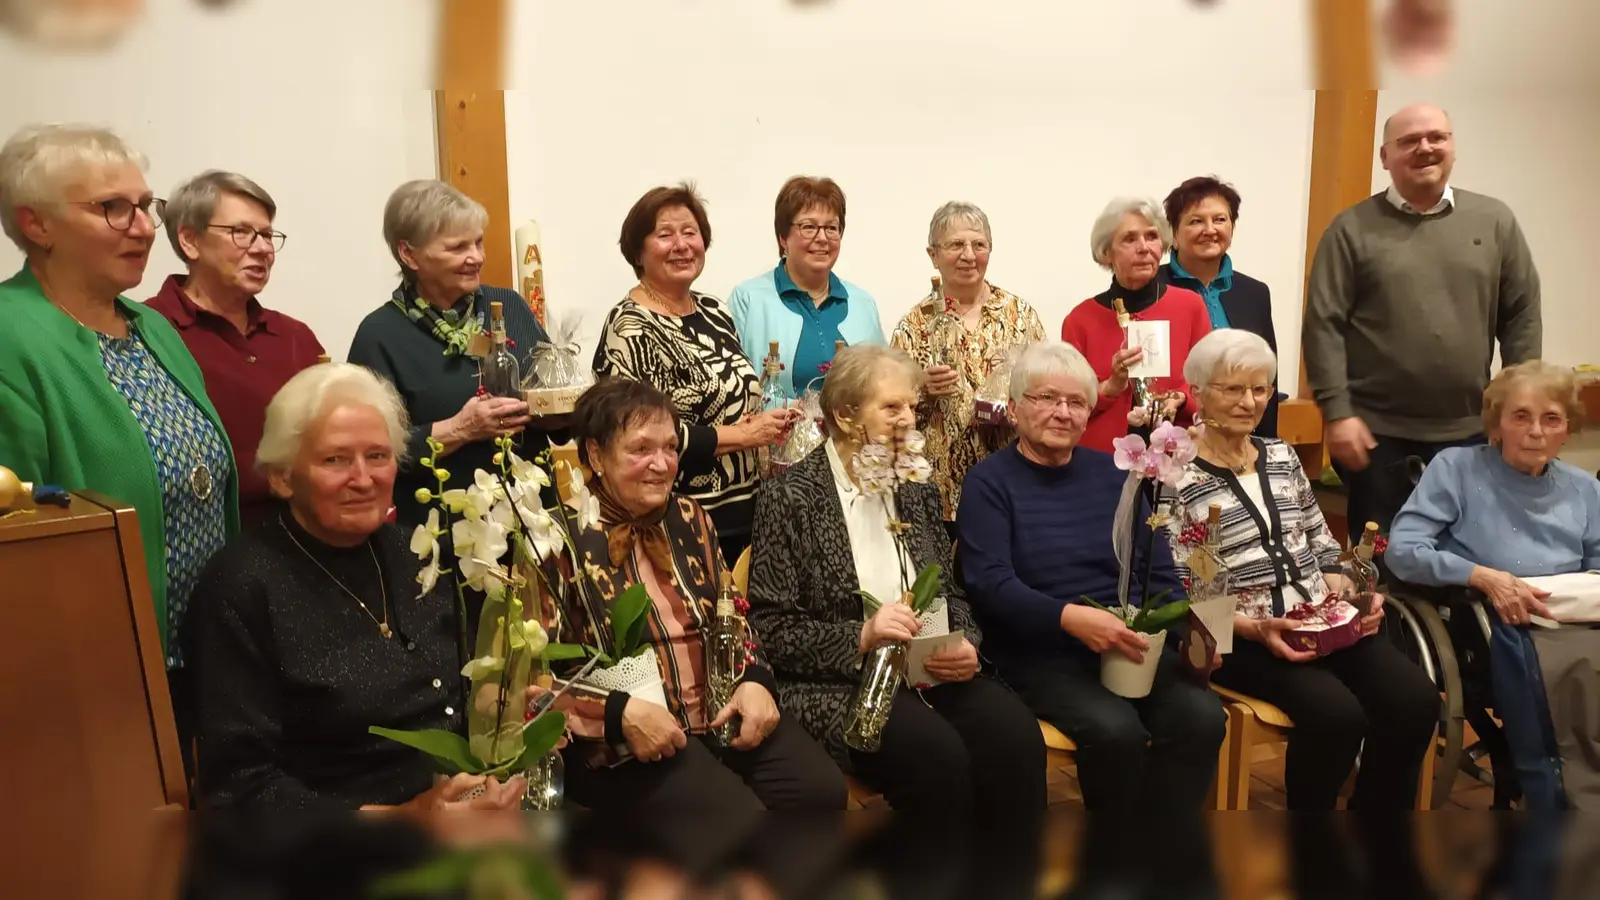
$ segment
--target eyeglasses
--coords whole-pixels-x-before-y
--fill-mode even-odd
[[[71,201],[76,205],[100,208],[109,227],[119,231],[127,231],[132,227],[135,210],[142,212],[149,221],[152,228],[160,227],[164,219],[165,200],[154,198],[148,198],[138,203],[122,198],[114,198],[104,201]]]
[[[1433,131],[1428,133],[1405,135],[1390,142],[1402,152],[1408,154],[1413,153],[1418,150],[1425,139],[1432,146],[1440,146],[1448,143],[1453,136],[1453,132],[1445,131]]]
[[[975,256],[982,256],[990,253],[991,245],[986,241],[976,241],[954,240],[938,244],[939,248],[948,253],[959,256],[964,254],[970,249]]]
[[[281,250],[286,242],[286,234],[269,229],[259,230],[243,225],[207,225],[208,229],[224,231],[229,233],[234,244],[241,249],[248,249],[252,247],[258,238],[266,241],[274,251]]]
[[[1264,402],[1269,399],[1274,392],[1273,386],[1269,384],[1260,384],[1256,385],[1222,384],[1213,383],[1208,386],[1230,403],[1236,403],[1242,400],[1247,391],[1258,403]]]
[[[1550,413],[1537,417],[1537,420],[1545,431],[1556,431],[1566,429],[1569,420],[1564,415],[1556,413]],[[1509,417],[1512,424],[1520,428],[1531,428],[1536,419],[1528,410],[1516,410]]]
[[[1064,405],[1070,413],[1088,412],[1089,406],[1085,398],[1075,395],[1063,395],[1052,392],[1046,392],[1037,394],[1024,394],[1024,399],[1041,408],[1055,411]]]
[[[842,234],[842,227],[837,224],[820,225],[810,222],[801,222],[799,223],[792,223],[792,227],[806,240],[814,240],[820,231],[830,240],[838,240]]]

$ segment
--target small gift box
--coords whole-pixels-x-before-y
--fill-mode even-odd
[[[540,342],[532,351],[530,376],[526,381],[524,395],[534,416],[566,415],[572,412],[579,397],[594,384],[593,372],[581,362],[577,332],[580,320],[577,316],[552,322],[550,342]]]
[[[1314,652],[1319,656],[1324,656],[1354,644],[1361,639],[1360,609],[1335,594],[1330,594],[1320,603],[1299,605],[1288,610],[1284,617],[1302,622],[1301,626],[1284,634],[1285,642],[1291,649]]]
[[[800,415],[795,421],[784,441],[772,448],[770,459],[772,473],[777,474],[803,459],[822,444],[825,438],[822,415],[820,408],[820,392],[809,388],[798,403]]]

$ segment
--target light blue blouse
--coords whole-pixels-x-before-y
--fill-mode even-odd
[[[1466,585],[1475,564],[1526,577],[1600,569],[1600,479],[1560,460],[1552,461],[1541,476],[1530,476],[1517,471],[1504,462],[1498,447],[1484,446],[1445,449],[1427,466],[1419,485],[1393,522],[1385,562],[1399,579],[1425,585]]]

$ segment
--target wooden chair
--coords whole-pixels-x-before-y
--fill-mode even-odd
[[[1254,747],[1260,744],[1285,741],[1289,730],[1294,727],[1293,721],[1283,710],[1268,702],[1213,684],[1212,689],[1223,697],[1228,714],[1229,740],[1225,741],[1228,759],[1225,768],[1228,776],[1224,792],[1224,804],[1219,809],[1245,810],[1249,808],[1250,774]],[[1431,744],[1425,757],[1416,796],[1416,810],[1428,810],[1431,806],[1431,786],[1433,782],[1434,749]],[[1219,769],[1219,784],[1222,780],[1223,769]]]

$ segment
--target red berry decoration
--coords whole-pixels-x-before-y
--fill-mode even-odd
[[[1389,543],[1387,538],[1380,534],[1375,537],[1373,547],[1374,553],[1380,555],[1386,551]]]
[[[487,388],[480,384],[475,393],[475,396],[480,397],[487,397],[488,393]]]
[[[736,612],[741,616],[747,614],[750,608],[749,602],[744,597],[740,596],[734,598],[734,604]]]

